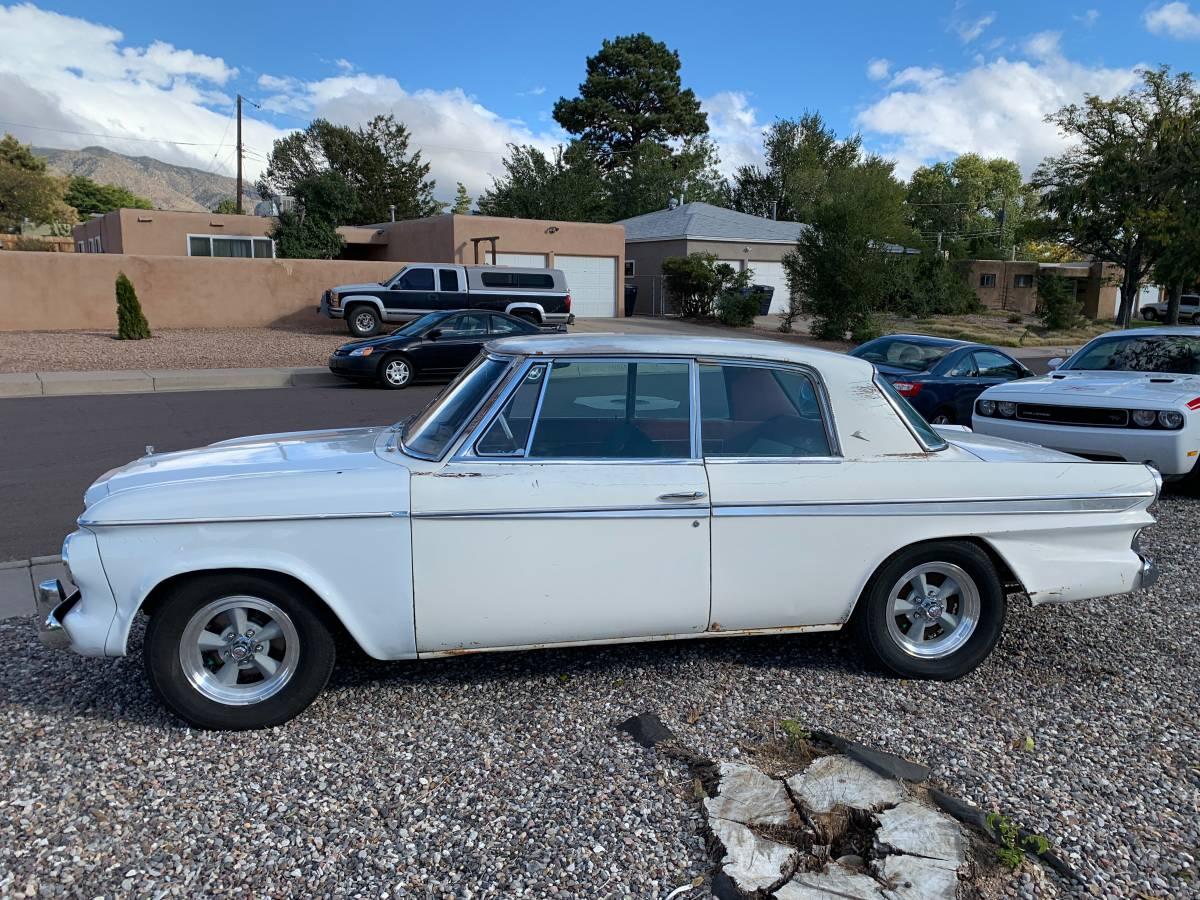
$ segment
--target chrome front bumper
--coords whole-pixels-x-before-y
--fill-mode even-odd
[[[63,649],[70,646],[71,639],[62,623],[64,618],[79,601],[81,596],[78,590],[68,596],[60,581],[56,580],[42,581],[37,587],[37,616],[39,637],[43,644],[52,649]]]
[[[1159,569],[1152,558],[1138,554],[1141,561],[1141,567],[1135,579],[1134,589],[1136,590],[1150,587],[1157,582],[1159,575]]]

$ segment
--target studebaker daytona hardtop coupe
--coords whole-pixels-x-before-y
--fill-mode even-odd
[[[77,593],[52,582],[42,585],[43,640],[92,656],[123,656],[136,615],[148,615],[143,652],[150,683],[172,711],[199,727],[238,729],[276,725],[298,714],[320,693],[333,667],[336,637],[349,638],[374,659],[393,660],[553,646],[857,629],[869,651],[890,669],[907,677],[949,679],[968,673],[989,655],[1002,630],[1008,593],[1023,591],[1035,605],[1125,593],[1152,582],[1156,570],[1136,549],[1161,484],[1155,471],[1139,463],[1089,463],[1059,452],[927,425],[864,360],[767,341],[676,337],[594,335],[519,337],[495,341],[419,416],[395,426],[248,437],[189,451],[153,454],[101,476],[85,493],[85,509],[62,551]]]

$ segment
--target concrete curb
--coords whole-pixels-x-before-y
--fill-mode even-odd
[[[14,398],[40,396],[69,396],[205,390],[230,390],[327,386],[345,382],[322,367],[199,369],[175,370],[134,370],[0,374],[0,398]]]
[[[61,556],[36,556],[30,559],[0,562],[0,619],[31,616],[36,613],[36,587],[41,581],[55,579],[67,580],[65,567],[62,563]]]

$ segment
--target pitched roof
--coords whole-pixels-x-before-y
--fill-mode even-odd
[[[670,209],[661,210],[616,222],[625,227],[626,242],[680,239],[757,242],[795,243],[806,226],[800,223],[777,221],[726,209],[702,202],[692,202]]]

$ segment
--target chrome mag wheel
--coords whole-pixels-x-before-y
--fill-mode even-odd
[[[300,638],[292,619],[278,606],[267,600],[251,596],[229,596],[207,603],[191,617],[184,629],[179,647],[179,656],[184,675],[195,689],[206,698],[223,705],[244,706],[259,703],[281,691],[294,676],[300,653]]]
[[[408,363],[402,359],[394,359],[387,363],[384,370],[384,376],[389,383],[396,386],[400,386],[405,384],[411,379],[411,369]]]
[[[370,332],[375,328],[376,322],[374,315],[367,312],[360,312],[355,315],[354,320],[355,327],[359,332],[366,333]]]
[[[924,659],[939,659],[950,655],[964,646],[974,633],[979,622],[981,606],[979,587],[964,569],[949,563],[927,562],[910,569],[892,587],[887,604],[887,628],[890,637],[905,654]]]

